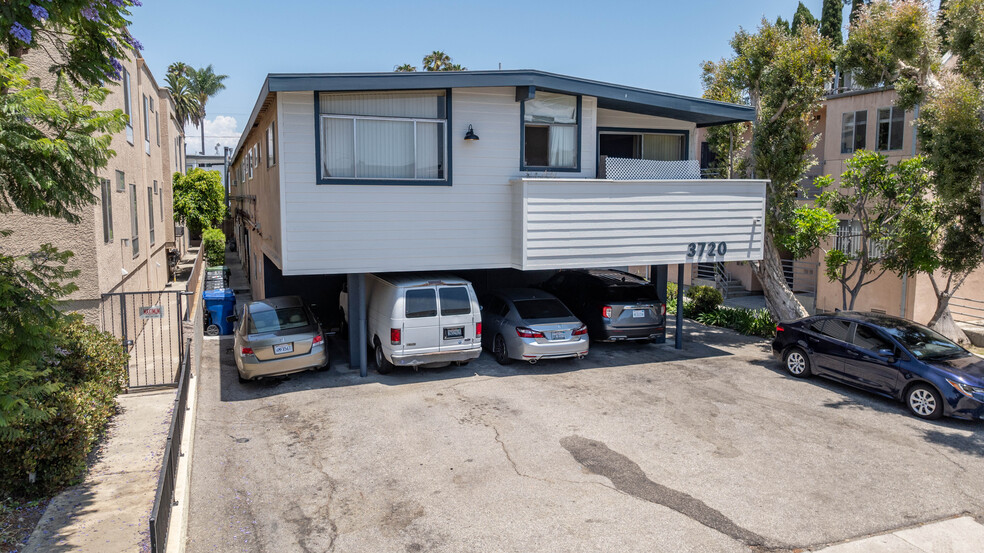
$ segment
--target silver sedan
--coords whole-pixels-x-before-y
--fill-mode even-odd
[[[541,359],[582,358],[588,353],[589,345],[587,329],[560,300],[545,291],[533,289],[506,289],[489,294],[481,300],[483,329],[482,336],[483,346],[494,354],[498,363],[505,365],[514,360],[524,360],[533,364]]]
[[[311,312],[298,296],[285,296],[250,302],[244,306],[242,316],[230,316],[229,320],[240,322],[234,336],[234,354],[241,382],[262,377],[280,375],[312,369],[328,367],[328,356],[321,327]]]

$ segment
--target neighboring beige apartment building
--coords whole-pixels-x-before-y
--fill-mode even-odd
[[[79,276],[73,279],[79,289],[67,298],[66,308],[83,314],[88,323],[99,324],[103,293],[162,290],[168,281],[167,249],[180,246],[181,238],[176,242],[173,209],[172,174],[185,171],[183,126],[175,119],[173,103],[168,90],[159,86],[143,58],[137,53],[132,59],[123,62],[124,71],[120,83],[106,82],[111,91],[101,109],[121,109],[130,116],[130,121],[125,130],[113,136],[111,148],[117,153],[100,172],[101,186],[94,191],[98,202],[80,210],[81,222],[74,225],[59,219],[14,213],[0,216],[0,228],[12,230],[13,234],[4,240],[4,251],[22,253],[34,250],[42,243],[50,243],[62,250],[71,250],[74,254],[68,268],[80,270]],[[28,55],[26,60],[34,76],[41,78],[43,86],[50,87],[53,79],[47,71],[46,56]]]

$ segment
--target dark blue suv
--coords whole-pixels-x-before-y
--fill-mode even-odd
[[[913,414],[923,419],[936,419],[945,415],[958,418],[976,420],[984,419],[984,360],[928,328],[901,318],[871,313],[839,312],[832,315],[815,316],[778,324],[772,353],[781,359],[782,365],[792,376],[804,378],[815,374],[902,401]]]

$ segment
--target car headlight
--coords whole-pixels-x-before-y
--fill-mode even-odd
[[[984,387],[974,386],[954,381],[947,379],[947,382],[953,386],[957,391],[969,398],[973,398],[973,394],[979,394],[984,395]]]

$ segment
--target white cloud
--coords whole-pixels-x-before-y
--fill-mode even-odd
[[[205,155],[216,155],[216,144],[219,144],[218,154],[221,155],[224,147],[234,148],[238,142],[241,132],[238,128],[238,122],[234,117],[219,115],[212,119],[206,118],[204,123],[205,137]],[[188,123],[185,128],[186,144],[186,154],[197,154],[201,152],[201,130],[192,123]]]

